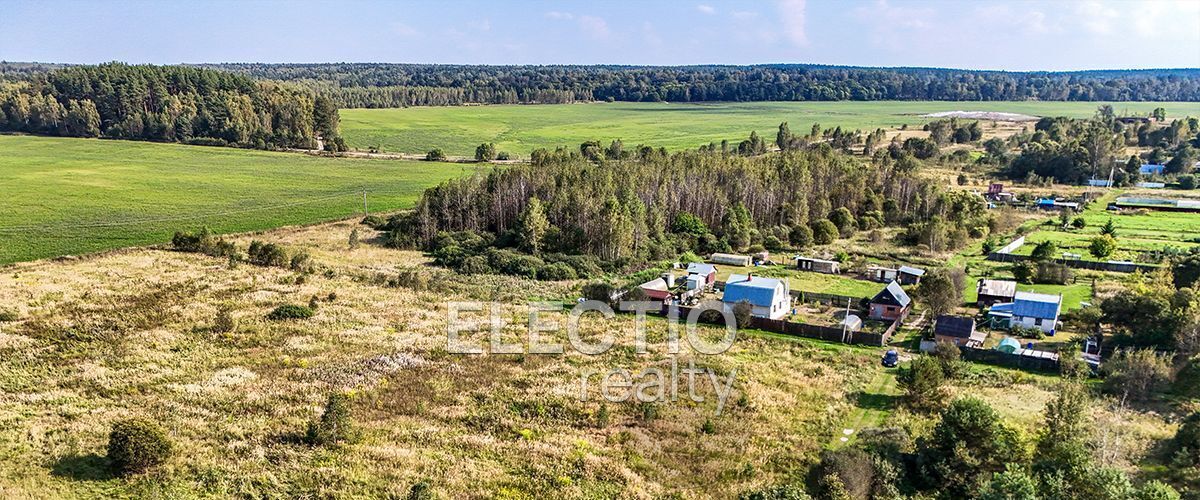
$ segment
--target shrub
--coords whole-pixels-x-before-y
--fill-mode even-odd
[[[552,281],[557,281],[575,279],[577,275],[574,269],[568,264],[561,262],[557,262],[545,266],[538,270],[537,279]]]
[[[348,239],[348,249],[353,250],[359,248],[360,244],[360,234],[358,228],[354,228],[351,232]]]
[[[1032,251],[1031,256],[1034,260],[1041,261],[1052,260],[1057,252],[1057,247],[1054,242],[1048,240],[1037,243]]]
[[[1177,178],[1179,189],[1190,190],[1197,188],[1197,180],[1195,175],[1182,175]]]
[[[734,305],[732,312],[738,329],[748,328],[753,318],[752,314],[753,306],[747,300],[741,300]]]
[[[467,274],[491,274],[495,270],[489,265],[487,257],[480,255],[475,255],[463,259],[457,269],[460,273]]]
[[[795,246],[801,248],[807,247],[813,244],[813,229],[806,225],[796,225],[791,228],[789,235],[790,242]]]
[[[818,245],[830,244],[836,240],[839,234],[837,226],[832,222],[827,219],[821,219],[810,223],[813,236],[813,242]]]
[[[606,303],[611,303],[611,299],[617,289],[610,283],[597,281],[588,283],[582,287],[581,294],[585,299],[598,301]]]
[[[233,316],[231,310],[226,307],[222,307],[218,312],[214,320],[213,331],[217,333],[229,333],[236,329],[237,325],[236,320]]]
[[[437,498],[430,485],[427,481],[421,481],[412,485],[406,500],[433,500]]]
[[[305,436],[308,443],[314,445],[327,445],[355,441],[358,435],[352,420],[349,395],[334,392],[328,396],[325,408],[320,418],[309,423]]]
[[[1086,220],[1082,217],[1076,217],[1072,220],[1071,225],[1076,229],[1083,229],[1087,226]]]
[[[1089,247],[1089,252],[1097,258],[1106,258],[1113,254],[1117,247],[1117,242],[1112,236],[1106,235],[1100,235],[1091,239]]]
[[[286,253],[281,246],[272,243],[264,243],[254,239],[250,244],[248,251],[248,259],[251,263],[262,266],[286,267],[288,263],[288,258]]]
[[[130,419],[115,423],[110,433],[107,451],[109,461],[116,474],[126,476],[143,472],[166,461],[170,457],[173,446],[167,435],[156,423],[143,419]]]
[[[11,322],[19,320],[19,315],[16,310],[6,309],[0,309],[0,322]]]
[[[291,257],[289,264],[289,268],[295,271],[304,272],[311,272],[314,267],[311,256],[307,250],[300,250]]]
[[[1196,412],[1189,415],[1183,422],[1177,431],[1172,443],[1176,451],[1192,464],[1200,464],[1200,412]]]
[[[946,397],[946,393],[943,387],[944,375],[941,363],[935,358],[928,356],[918,356],[911,364],[909,368],[900,370],[898,374],[898,382],[906,391],[904,399],[907,406],[920,411],[936,410],[942,406]]]
[[[302,319],[306,319],[310,318],[314,315],[314,311],[311,307],[291,304],[285,304],[277,307],[268,314],[267,318],[273,320]]]
[[[427,152],[425,159],[428,161],[445,161],[447,157],[444,151],[440,148],[435,148]]]
[[[1022,261],[1013,265],[1012,270],[1015,280],[1022,283],[1031,284],[1037,272],[1037,266],[1035,263],[1028,261]]]
[[[177,231],[172,238],[172,246],[178,251],[202,253],[207,255],[219,257],[232,256],[238,254],[235,245],[222,239],[214,237],[210,229],[204,227],[196,233]]]
[[[1145,399],[1150,397],[1172,379],[1172,370],[1169,356],[1161,355],[1150,349],[1142,350],[1121,350],[1103,365],[1105,375],[1104,388],[1106,392],[1120,395],[1124,398]]]
[[[380,229],[387,224],[387,220],[378,215],[367,215],[360,223],[377,230]]]

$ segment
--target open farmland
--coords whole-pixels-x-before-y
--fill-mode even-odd
[[[635,355],[625,342],[631,340],[633,315],[620,315],[610,323],[584,318],[585,337],[613,332],[623,340],[608,354],[454,356],[446,352],[446,302],[453,300],[494,300],[506,302],[504,316],[519,324],[529,297],[571,297],[577,282],[541,282],[502,276],[466,276],[422,266],[430,260],[416,252],[384,249],[371,243],[350,251],[344,239],[356,224],[341,222],[273,231],[252,237],[307,251],[325,272],[309,274],[245,264],[230,268],[224,259],[153,249],[134,249],[76,261],[20,263],[0,275],[0,303],[17,311],[18,320],[0,324],[0,482],[4,496],[131,497],[361,497],[404,496],[420,481],[445,498],[485,498],[498,491],[513,499],[555,495],[570,497],[727,497],[802,474],[824,447],[869,426],[898,427],[926,433],[930,420],[898,408],[894,374],[879,367],[880,348],[851,347],[772,335],[742,334],[729,352],[708,358],[686,351],[679,357],[738,374],[728,408],[715,418],[712,394],[704,403],[666,402],[653,405],[578,400],[580,370],[622,367],[635,371],[667,363],[661,320],[651,319],[648,355]],[[1052,396],[1054,378],[975,366],[976,375],[956,382],[950,390],[983,398],[1026,433],[1036,432],[1043,406]],[[169,461],[152,472],[127,480],[109,474],[103,449],[111,422],[134,416],[160,421],[178,450]],[[313,447],[298,441],[306,423],[319,415],[325,393],[348,390],[361,439],[335,447]],[[1170,426],[1159,413],[1126,411],[1108,430],[1123,443],[1112,459],[1122,464],[1138,464],[1148,444],[1169,434]],[[319,296],[316,314],[310,320],[268,321],[264,315],[278,304],[307,302]],[[369,277],[418,268],[431,276],[427,286],[388,286]],[[214,323],[221,309],[232,315],[234,326],[223,334]],[[1104,402],[1095,409],[1098,418],[1112,413]],[[250,236],[232,238],[243,249]],[[565,314],[544,317],[561,325]]]
[[[622,139],[627,148],[639,144],[678,150],[727,139],[736,145],[754,129],[770,142],[780,122],[788,121],[793,132],[806,134],[814,121],[826,128],[870,129],[920,125],[932,119],[920,115],[957,110],[1006,112],[1038,116],[1064,116],[1083,118],[1092,116],[1101,102],[1038,102],[842,101],[830,102],[664,103],[601,103],[546,105],[508,105],[371,109],[344,109],[340,112],[343,135],[351,148],[363,150],[374,147],[390,152],[422,154],[438,146],[451,155],[471,156],[479,143],[496,142],[498,149],[526,157],[534,148],[577,147],[583,141]],[[1157,107],[1165,107],[1169,116],[1200,115],[1200,103],[1121,102],[1112,104],[1118,113],[1146,114]]]
[[[452,164],[400,161],[333,159],[288,153],[137,142],[19,136],[0,136],[0,184],[4,193],[0,217],[0,264],[168,241],[174,231],[208,225],[218,232],[248,231],[341,218],[362,212],[362,189],[367,189],[369,211],[390,211],[411,206],[424,189],[475,168]]]

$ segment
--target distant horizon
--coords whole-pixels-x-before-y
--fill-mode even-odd
[[[63,65],[72,66],[91,66],[114,63],[134,65],[170,66],[175,65],[198,66],[229,65],[402,65],[423,66],[467,66],[490,67],[615,67],[638,68],[685,68],[708,67],[760,67],[803,66],[856,69],[903,70],[934,70],[991,73],[1072,73],[1107,72],[1199,71],[1200,66],[1190,67],[1089,68],[1085,69],[1038,69],[1024,70],[923,66],[899,66],[793,62],[729,63],[662,64],[588,63],[538,63],[518,64],[372,61],[281,61],[277,62],[255,61],[188,61],[159,63],[112,60],[95,62],[53,61],[28,61],[0,59],[0,64]]]
[[[0,32],[5,33],[0,59],[15,61],[72,61],[64,64],[94,64],[115,60],[139,64],[205,64],[205,60],[231,63],[300,64],[292,61],[408,61],[400,64],[499,65],[608,65],[661,66],[803,64],[862,67],[935,68],[1013,72],[1062,72],[1200,67],[1200,6],[1200,2],[1185,0],[1095,0],[1072,2],[893,0],[716,0],[613,2],[597,3],[578,0],[497,2],[472,0],[390,2],[386,0],[215,0],[195,3],[116,0],[105,2],[0,0]]]

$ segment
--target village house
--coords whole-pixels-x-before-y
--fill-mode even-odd
[[[828,274],[840,274],[840,266],[838,262],[834,261],[800,256],[794,258],[796,266],[799,270],[810,271]]]
[[[985,332],[977,331],[975,322],[973,318],[953,315],[939,315],[934,326],[934,333],[935,341],[939,343],[945,342],[962,347],[981,347],[987,336]]]
[[[906,315],[911,305],[911,299],[897,281],[892,281],[882,290],[871,299],[869,311],[869,318],[879,320],[895,320]]]
[[[1000,280],[980,279],[977,284],[977,304],[982,307],[987,307],[997,303],[1006,302],[1012,302],[1016,292],[1017,283],[1013,281]]]
[[[731,308],[741,301],[747,301],[752,307],[752,316],[776,319],[784,318],[789,312],[791,307],[790,288],[786,280],[747,275],[733,274],[728,279],[724,287],[723,301],[727,307]]]
[[[712,263],[746,267],[752,265],[752,260],[751,256],[723,253],[713,253],[709,259]]]
[[[1139,168],[1139,174],[1144,175],[1163,175],[1165,172],[1165,165],[1149,164],[1142,164]]]
[[[1016,292],[1012,302],[994,304],[989,310],[988,315],[993,324],[1003,327],[1011,328],[1015,325],[1027,328],[1037,328],[1049,335],[1054,335],[1057,328],[1058,319],[1062,296],[1029,292]]]
[[[917,268],[909,266],[901,266],[898,270],[898,281],[903,285],[918,285],[926,272],[924,269]]]

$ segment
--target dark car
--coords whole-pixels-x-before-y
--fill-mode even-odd
[[[897,351],[893,350],[888,350],[882,358],[881,361],[882,365],[889,368],[897,366],[898,362],[898,355]]]

